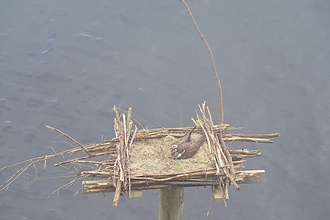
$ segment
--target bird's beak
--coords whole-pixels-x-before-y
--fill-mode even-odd
[[[185,150],[184,151],[178,154],[175,158],[178,159],[184,154]]]

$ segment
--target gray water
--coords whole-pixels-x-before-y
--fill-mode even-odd
[[[8,1],[0,1],[0,167],[33,157],[52,153],[51,145],[57,152],[72,147],[64,143],[52,143],[60,139],[57,134],[47,129],[44,125],[50,125],[66,132],[82,143],[101,142],[102,136],[113,137],[113,104],[124,108],[133,107],[134,116],[145,127],[179,126],[181,108],[183,125],[191,125],[190,117],[194,117],[199,103],[207,100],[216,121],[218,108],[216,88],[209,59],[205,47],[195,31],[183,6],[179,1],[109,1],[105,0],[87,1],[83,0],[61,1]],[[225,122],[238,127],[242,126],[245,133],[266,133],[279,132],[282,136],[276,139],[274,145],[233,143],[228,146],[233,149],[245,148],[260,149],[263,157],[248,160],[246,169],[266,169],[266,184],[242,185],[240,191],[231,190],[227,208],[221,203],[213,202],[209,219],[277,219],[328,219],[330,214],[329,180],[330,84],[330,3],[326,1],[216,1],[199,1],[188,1],[199,25],[212,47],[222,82],[225,108]],[[157,219],[159,191],[146,191],[141,199],[122,199],[118,207],[111,207],[113,194],[85,195],[72,196],[80,186],[80,181],[72,187],[45,199],[66,181],[59,179],[36,182],[32,187],[23,188],[29,181],[26,176],[17,180],[7,191],[0,195],[0,220],[27,219],[39,220],[110,219]],[[185,206],[184,219],[205,219],[211,194],[210,188],[185,189]],[[52,167],[50,162],[46,171],[39,167],[39,176],[68,175],[69,171]],[[0,172],[0,183],[4,182],[15,170],[11,169]]]

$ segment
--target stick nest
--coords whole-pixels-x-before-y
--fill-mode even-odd
[[[187,187],[200,186],[210,186],[221,189],[224,199],[228,199],[228,186],[233,185],[239,190],[238,183],[249,177],[257,174],[240,172],[243,167],[244,158],[249,157],[260,156],[261,154],[258,150],[250,151],[244,149],[240,150],[228,150],[225,144],[220,144],[229,141],[250,141],[258,143],[272,143],[272,138],[279,134],[267,134],[251,135],[230,133],[233,129],[226,124],[214,125],[209,109],[204,103],[200,108],[200,114],[194,122],[197,127],[191,137],[195,140],[205,133],[207,140],[194,157],[182,160],[175,160],[170,157],[171,146],[190,131],[193,127],[146,129],[139,130],[133,123],[131,108],[124,112],[114,107],[115,114],[114,125],[116,137],[110,140],[95,144],[83,145],[65,133],[55,128],[46,126],[50,129],[59,133],[74,142],[78,147],[48,155],[34,158],[1,168],[0,171],[15,166],[26,164],[0,186],[0,192],[8,189],[9,185],[31,167],[35,167],[35,177],[30,183],[41,178],[37,177],[36,163],[43,162],[46,169],[46,161],[55,158],[63,158],[63,160],[53,165],[63,167],[67,169],[72,166],[84,168],[75,174],[69,183],[55,190],[52,194],[70,186],[80,179],[92,178],[92,181],[83,181],[83,193],[115,192],[113,205],[117,206],[121,194],[127,194],[132,197],[132,192],[139,190],[152,189],[157,189],[170,186],[183,186]],[[65,158],[70,155],[74,155],[69,159]],[[102,178],[102,180],[95,180],[95,178]]]

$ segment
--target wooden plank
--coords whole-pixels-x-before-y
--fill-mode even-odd
[[[113,186],[112,188],[113,181],[108,179],[104,179],[106,180],[96,180],[82,181],[82,193],[85,194],[98,193],[109,192],[113,192],[114,190]],[[96,187],[97,185],[97,189]]]
[[[130,198],[133,198],[142,197],[143,193],[143,191],[141,190],[131,190]]]
[[[224,196],[222,189],[217,186],[217,188],[216,186],[213,190],[213,194],[215,201],[223,201],[224,197],[223,199],[223,194]]]
[[[251,176],[245,178],[241,181],[238,183],[243,184],[249,184],[264,183],[265,181],[265,170],[250,170],[246,171],[240,171],[246,174],[250,174]]]

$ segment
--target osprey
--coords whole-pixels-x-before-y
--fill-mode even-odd
[[[197,127],[195,126],[190,132],[179,141],[176,144],[172,145],[171,154],[174,159],[185,159],[193,157],[198,151],[202,145],[202,144],[206,139],[205,133],[198,139],[194,141],[191,141],[191,135],[194,130]]]

